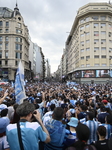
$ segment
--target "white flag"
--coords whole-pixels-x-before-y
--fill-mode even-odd
[[[15,84],[15,89],[16,103],[20,104],[23,102],[23,98],[24,100],[26,97],[24,86],[24,69],[22,64],[20,60],[19,64],[16,75]]]

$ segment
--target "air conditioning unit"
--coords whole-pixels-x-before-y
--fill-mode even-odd
[[[108,36],[111,37],[111,35]]]
[[[96,36],[96,34],[93,35]]]
[[[100,27],[103,28],[103,26]]]
[[[96,44],[96,42],[93,43]]]
[[[84,44],[81,45],[84,46]]]
[[[82,31],[81,29],[80,31]]]
[[[93,51],[96,52],[96,50]]]
[[[93,27],[96,28],[96,26]]]
[[[103,42],[100,43],[103,44]]]

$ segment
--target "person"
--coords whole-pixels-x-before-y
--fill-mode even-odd
[[[24,149],[25,150],[39,150],[39,146],[38,142],[41,141],[46,142],[46,143],[50,142],[50,138],[49,134],[47,130],[43,124],[41,118],[40,119],[40,114],[35,108],[34,104],[26,102],[24,102],[18,106],[16,110],[17,113],[20,117],[20,122],[19,122],[21,134],[22,141]],[[10,148],[10,149],[15,150],[13,149],[20,150],[20,146],[18,138],[17,125],[18,124],[9,124],[7,127],[6,132],[7,138]],[[36,118],[37,122],[29,122],[32,120],[32,116],[34,116]],[[35,115],[34,113],[35,111]]]
[[[78,140],[73,143],[72,145],[65,149],[66,150],[96,150],[96,148],[92,145],[88,145],[87,142],[89,138],[90,134],[90,132],[89,128],[85,125],[81,123],[80,122],[76,128],[76,133]]]
[[[90,136],[88,142],[89,145],[90,143],[91,145],[92,141],[96,141],[97,140],[97,136],[96,132],[97,134],[97,129],[99,125],[98,122],[93,119],[94,117],[94,116],[93,112],[88,112],[87,114],[87,118],[88,122],[87,120],[84,124],[88,126],[90,130]]]
[[[44,150],[63,150],[65,137],[66,135],[66,129],[64,124],[62,124],[62,121],[64,112],[63,108],[59,107],[56,107],[53,112],[52,117],[52,118],[45,123],[45,127],[46,127],[50,135],[51,139],[52,140],[48,143],[44,145]]]
[[[99,139],[99,140],[92,143],[96,148],[98,150],[110,150],[108,145],[109,143],[109,139],[105,139],[106,135],[106,128],[103,126],[99,126],[97,130],[98,135]]]
[[[65,143],[64,147],[67,147],[74,143],[77,139],[76,134],[76,128],[78,125],[78,119],[74,117],[71,117],[69,122],[67,123],[68,127],[67,134],[65,141]]]
[[[9,145],[7,141],[6,134],[6,128],[7,126],[10,122],[9,118],[7,117],[8,109],[7,110],[6,108],[1,111],[0,125],[0,150],[9,150]]]

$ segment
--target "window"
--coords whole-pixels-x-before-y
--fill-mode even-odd
[[[101,39],[101,45],[103,41],[104,44],[106,41],[106,39]]]
[[[99,47],[94,47],[94,51],[98,51],[99,49]]]
[[[95,55],[94,58],[99,58],[99,55]]]
[[[90,17],[86,17],[85,20],[87,23],[90,19]]]
[[[2,41],[2,36],[0,36],[0,41]]]
[[[86,40],[86,43],[89,43],[90,41],[91,40]]]
[[[85,59],[83,58],[85,57],[81,57],[81,60]]]
[[[106,66],[106,64],[102,64],[102,66]]]
[[[82,26],[81,28],[80,26],[80,31],[84,29],[84,26]]]
[[[89,24],[87,24],[86,27],[87,29],[89,26]]]
[[[16,50],[22,50],[22,45],[18,44],[16,44]]]
[[[84,34],[88,35],[91,33],[87,32]]]
[[[111,21],[111,17],[108,16],[108,21]]]
[[[23,32],[21,30],[17,29],[16,28],[16,33],[22,34],[21,33]]]
[[[5,48],[7,51],[8,47],[8,43],[5,43]]]
[[[111,52],[112,50],[112,48],[109,48],[109,52]]]
[[[101,31],[102,36],[103,35],[106,35],[106,31]]]
[[[109,40],[110,43],[112,43],[112,40]]]
[[[80,20],[81,25],[83,22],[84,24],[84,19]]]
[[[5,58],[8,58],[8,52],[5,52]]]
[[[8,61],[6,59],[5,64],[6,65],[8,65]]]
[[[84,49],[81,49],[81,52],[84,52]]]
[[[102,55],[101,58],[106,58],[106,55]]]
[[[106,47],[101,47],[101,50],[106,50]]]
[[[16,37],[16,42],[22,42],[22,38],[18,37]]]
[[[3,26],[3,22],[1,20],[0,23],[0,27]]]
[[[91,48],[86,48],[86,51],[89,51],[90,49]]]
[[[6,29],[5,32],[8,33],[9,31],[9,29]]]
[[[84,44],[84,41],[81,41],[81,44]]]
[[[19,62],[18,64],[18,61],[15,61],[15,65],[18,66]]]
[[[2,58],[2,52],[0,52],[0,58]]]
[[[17,52],[16,51],[16,55],[15,58],[20,59],[22,58],[22,54]]]
[[[84,64],[82,64],[81,67],[84,67]]]
[[[106,20],[106,16],[101,16],[101,20],[103,21]]]
[[[96,26],[97,28],[99,24],[98,23],[94,23],[94,29]]]
[[[8,41],[8,36],[6,36],[5,39],[5,41]]]
[[[9,27],[9,22],[6,22],[6,27]]]
[[[0,33],[2,33],[2,29],[0,29]]]
[[[86,64],[87,67],[91,66],[89,65],[91,64]]]
[[[101,23],[101,28],[106,26],[106,23]]]
[[[0,65],[2,65],[2,61],[0,61]]]
[[[0,43],[0,50],[2,50],[2,43]]]
[[[99,36],[99,31],[94,31],[94,36]]]
[[[95,64],[95,66],[99,66],[99,64]]]
[[[82,37],[85,35],[83,34],[79,35]]]
[[[86,59],[90,59],[90,56],[86,56]]]
[[[21,28],[21,23],[18,23],[18,27]]]
[[[94,39],[94,44],[95,44],[99,42],[99,39]]]
[[[98,20],[100,18],[97,16],[93,16],[92,19],[94,20]]]

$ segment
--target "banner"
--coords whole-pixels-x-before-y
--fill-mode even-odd
[[[15,84],[15,91],[16,103],[21,104],[23,101],[24,98],[25,100],[26,96],[24,86],[24,69],[20,60],[18,67],[16,75]]]

